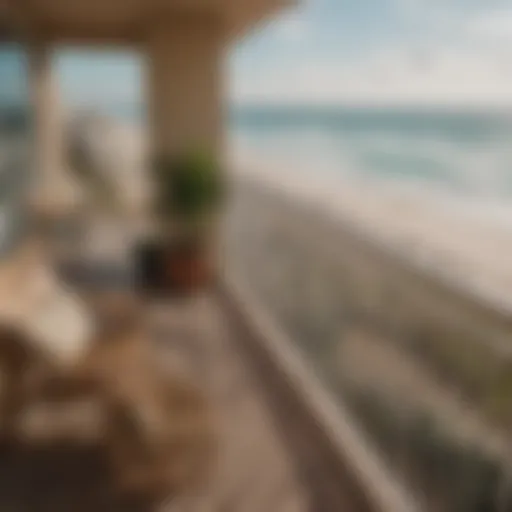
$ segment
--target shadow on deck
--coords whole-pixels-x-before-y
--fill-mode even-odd
[[[116,496],[113,492],[102,449],[63,447],[57,448],[26,451],[3,449],[0,457],[0,510],[11,511],[52,512],[88,512],[92,511],[131,512],[144,512],[149,510],[150,505],[141,502],[135,503],[133,499],[127,500]]]
[[[260,346],[260,335],[247,322],[234,297],[223,286],[211,294],[182,301],[159,302],[148,307],[149,320],[155,327],[155,343],[170,371],[183,372],[200,384],[215,407],[218,430],[219,456],[208,485],[192,496],[183,496],[161,510],[188,512],[339,512],[367,512],[375,510],[354,474],[315,417],[304,405],[300,393],[283,375],[275,360]],[[58,452],[2,454],[0,468],[0,509],[40,512],[121,511],[134,512],[154,510],[148,503],[123,503],[112,494],[107,471],[100,451],[64,449]]]

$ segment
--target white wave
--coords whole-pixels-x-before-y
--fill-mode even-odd
[[[457,195],[448,190],[443,191],[405,183],[385,183],[358,177],[357,173],[335,173],[329,168],[334,162],[318,157],[313,166],[310,161],[297,162],[296,158],[290,158],[283,154],[269,158],[267,154],[252,150],[245,153],[238,148],[238,160],[234,159],[234,165],[255,177],[273,185],[290,191],[303,200],[321,205],[328,213],[339,215],[369,235],[404,252],[409,257],[444,275],[464,281],[465,285],[495,300],[508,304],[512,289],[512,204],[492,198]],[[438,145],[445,154],[445,158],[454,158],[449,147]],[[482,172],[478,167],[483,160],[476,160],[474,167],[467,172]],[[460,155],[460,166],[471,157]],[[350,165],[350,158],[346,158],[344,165]]]
[[[235,134],[233,145],[238,148],[243,147],[245,151],[259,152],[269,158],[286,160],[289,167],[308,167],[320,177],[320,166],[322,175],[333,174],[348,176],[357,180],[373,181],[386,188],[395,187],[399,190],[419,186],[430,195],[434,192],[441,194],[448,192],[453,194],[489,197],[512,197],[512,146],[501,141],[487,142],[478,144],[460,143],[440,138],[408,138],[402,134],[340,134],[314,128],[284,132],[268,132],[262,135]],[[365,162],[370,157],[377,161],[379,157],[391,159],[389,173],[383,169],[369,169]],[[402,165],[406,168],[399,174],[392,164],[396,159],[396,165]]]

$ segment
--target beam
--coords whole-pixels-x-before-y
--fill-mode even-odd
[[[79,23],[57,24],[52,24],[48,23],[40,27],[40,31],[45,34],[45,38],[48,43],[52,45],[79,46],[137,47],[143,43],[143,32],[139,24],[124,26]]]

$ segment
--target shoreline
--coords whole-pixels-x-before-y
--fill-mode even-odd
[[[502,314],[512,316],[512,269],[509,263],[512,252],[512,229],[505,225],[498,225],[470,211],[470,215],[465,215],[446,204],[430,202],[409,191],[404,194],[398,194],[359,183],[333,179],[315,179],[315,175],[304,176],[303,172],[293,175],[282,171],[283,167],[245,158],[237,158],[230,166],[236,179],[250,182],[278,192],[286,199],[297,200],[308,209],[312,208],[330,222],[336,222],[366,243],[413,269],[435,279],[453,290]]]

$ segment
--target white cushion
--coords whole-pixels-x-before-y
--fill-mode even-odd
[[[92,340],[94,327],[93,320],[79,297],[64,288],[44,260],[41,251],[36,248],[28,247],[16,252],[9,260],[0,262],[0,323],[11,326],[22,333],[26,333],[29,339],[40,352],[52,359],[55,364],[68,367],[79,361],[86,352]]]

